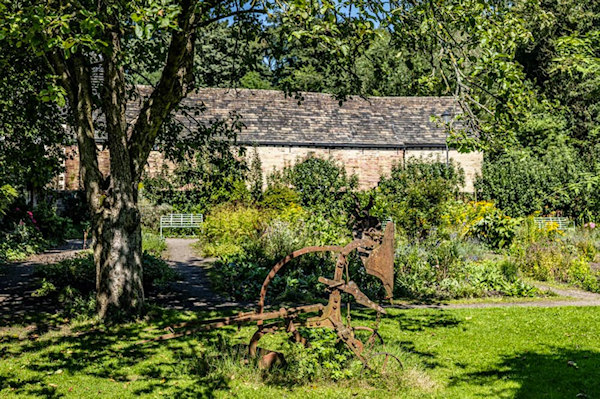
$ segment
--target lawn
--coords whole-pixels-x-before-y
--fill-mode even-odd
[[[317,398],[360,397],[455,398],[484,397],[551,398],[600,397],[600,311],[591,307],[518,308],[436,310],[428,309],[392,310],[380,327],[387,346],[400,354],[405,368],[391,378],[368,377],[368,381],[360,381],[357,373],[350,379],[336,382],[317,380],[307,384],[291,383],[289,379],[272,377],[281,373],[265,374],[252,365],[242,366],[230,356],[218,356],[214,348],[224,341],[228,345],[246,340],[253,330],[232,328],[159,343],[140,344],[140,340],[159,335],[165,325],[196,316],[190,314],[157,310],[144,322],[115,327],[107,327],[85,324],[62,326],[57,318],[41,318],[16,326],[0,328],[0,397],[135,397],[238,397],[242,398],[287,397]],[[369,314],[354,316],[355,323],[369,324],[373,322]],[[277,338],[265,341],[264,346],[276,345]],[[297,370],[289,370],[284,374],[293,375]]]

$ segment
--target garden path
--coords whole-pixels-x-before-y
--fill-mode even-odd
[[[421,308],[444,309],[473,308],[512,307],[548,307],[571,306],[600,306],[600,294],[590,292],[571,287],[558,287],[540,282],[529,282],[542,291],[549,291],[561,297],[556,299],[549,297],[548,299],[522,300],[513,302],[505,301],[462,303],[414,303],[392,305],[392,307],[404,309]]]
[[[150,298],[164,307],[181,310],[211,310],[233,308],[241,308],[251,306],[252,304],[230,301],[225,300],[211,290],[208,272],[212,259],[199,257],[192,245],[198,240],[182,238],[167,238],[168,255],[167,261],[182,277],[181,281],[171,283],[169,290]]]

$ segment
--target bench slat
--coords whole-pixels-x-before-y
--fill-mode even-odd
[[[541,228],[553,223],[557,224],[557,225],[560,230],[564,230],[569,229],[574,227],[572,222],[569,218],[563,217],[534,217],[534,221],[540,229]]]
[[[163,228],[188,228],[201,227],[203,220],[203,214],[169,214],[161,216],[160,221],[160,234],[162,238]]]

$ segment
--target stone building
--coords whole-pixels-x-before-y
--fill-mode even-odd
[[[305,93],[300,101],[279,91],[238,89],[200,89],[182,101],[182,105],[189,107],[203,105],[205,111],[191,118],[178,113],[177,118],[189,129],[193,129],[195,124],[205,124],[229,118],[233,114],[239,115],[244,126],[238,137],[238,145],[255,148],[262,162],[263,171],[265,175],[294,163],[310,154],[325,158],[332,158],[344,166],[349,174],[357,174],[361,188],[374,187],[378,182],[381,175],[389,174],[392,166],[412,157],[436,158],[443,162],[449,159],[461,165],[465,172],[464,192],[472,192],[475,177],[481,170],[482,154],[477,152],[465,154],[446,148],[446,131],[431,120],[432,116],[455,115],[460,111],[452,97],[376,97],[365,99],[354,97],[341,104],[328,94],[314,93]],[[60,180],[63,189],[79,189],[80,183],[77,147],[66,148],[67,156],[65,171]],[[152,151],[148,164],[148,172],[152,174],[163,167],[165,160],[159,152]],[[108,155],[105,149],[100,155],[100,167],[104,173],[108,173]],[[149,87],[138,87],[141,96],[149,94]],[[129,107],[132,116],[136,114],[138,106],[133,102]]]

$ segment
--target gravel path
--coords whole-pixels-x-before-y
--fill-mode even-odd
[[[198,256],[192,246],[196,239],[174,238],[167,238],[168,256],[168,263],[181,274],[183,280],[171,284],[168,292],[159,294],[152,298],[158,303],[168,308],[183,310],[211,310],[233,308],[240,308],[252,306],[252,304],[228,301],[215,294],[211,289],[207,270],[210,266],[211,259],[202,258]]]
[[[558,288],[539,282],[531,283],[543,291],[550,291],[562,297],[567,297],[571,299],[554,300],[550,297],[549,299],[545,300],[510,302],[467,303],[433,304],[410,304],[394,305],[389,307],[404,309],[420,308],[443,309],[478,308],[511,307],[548,307],[571,306],[600,306],[600,294],[585,291],[575,288]]]

